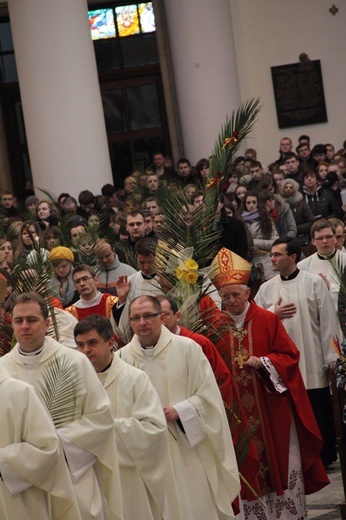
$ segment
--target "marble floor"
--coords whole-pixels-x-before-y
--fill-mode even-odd
[[[330,480],[330,484],[320,491],[314,494],[307,496],[308,519],[329,520],[340,519],[341,517],[340,510],[338,505],[345,500],[340,468],[339,462],[335,462],[328,471],[328,476]]]

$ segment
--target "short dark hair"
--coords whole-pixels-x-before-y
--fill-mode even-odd
[[[303,142],[299,144],[298,144],[296,148],[296,152],[299,153],[299,152],[303,147],[307,147],[310,150],[309,144],[307,142]]]
[[[255,160],[251,160],[250,164],[249,165],[249,169],[254,168],[258,168],[256,167],[262,168],[262,164],[259,161]]]
[[[191,166],[190,161],[186,158],[180,158],[177,163],[177,167],[178,166],[181,164],[186,164],[184,163],[188,164],[189,168]]]
[[[175,314],[179,311],[178,306],[176,300],[170,295],[157,295],[156,297],[160,302],[166,301],[168,302],[173,313],[174,314]]]
[[[285,154],[285,160],[284,158],[285,163],[288,159],[294,158],[299,162],[300,162],[300,158],[299,157],[296,153],[292,152],[289,152]]]
[[[314,146],[311,153],[312,153],[312,156],[316,154],[326,154],[327,152],[326,146],[323,144],[318,144]]]
[[[298,138],[298,142],[304,141],[308,141],[306,142],[310,143],[310,137],[307,135],[304,134],[302,135]]]
[[[157,297],[148,295],[141,295],[143,296],[139,296],[132,300],[129,307],[129,313],[130,315],[131,308],[134,303],[140,299],[143,299],[143,301],[148,301],[153,304],[156,311],[160,313],[162,313],[162,311],[161,304]]]
[[[78,199],[79,203],[85,205],[90,204],[95,202],[95,197],[93,193],[91,191],[87,190],[82,190],[84,191],[81,191],[78,197]]]
[[[135,251],[136,255],[151,256],[155,256],[157,244],[156,241],[149,237],[143,237],[136,242],[135,247]]]
[[[112,196],[116,191],[114,185],[110,184],[106,184],[101,188],[101,192],[103,196],[107,198]]]
[[[11,305],[11,310],[12,314],[15,306],[19,304],[32,303],[36,303],[39,305],[42,315],[45,320],[48,319],[49,313],[48,306],[44,298],[39,294],[32,291],[30,292],[22,293],[14,299]]]
[[[298,242],[295,238],[286,236],[286,237],[276,239],[273,243],[272,246],[283,244],[285,244],[287,253],[290,256],[294,254],[296,255],[296,259],[295,262],[297,263],[300,261],[301,257],[301,248]]]
[[[58,201],[59,204],[61,200],[61,199],[65,199],[71,196],[70,195],[69,193],[63,193],[65,192],[61,193],[58,197],[57,201]]]
[[[112,326],[110,322],[106,317],[94,314],[85,317],[79,321],[76,325],[74,329],[74,336],[75,340],[78,335],[86,333],[91,330],[95,329],[97,333],[101,336],[104,341],[107,341],[114,337],[114,334]]]
[[[96,276],[95,272],[94,272],[93,268],[86,264],[80,264],[74,268],[72,272],[72,280],[74,277],[74,275],[80,272],[87,271],[91,274],[94,279]]]
[[[303,180],[309,175],[314,175],[318,181],[319,179],[320,181],[320,177],[317,171],[312,168],[305,168],[302,173],[302,176]]]

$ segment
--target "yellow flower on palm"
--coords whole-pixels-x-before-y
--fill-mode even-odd
[[[176,270],[176,278],[179,280],[181,280],[184,276],[186,273],[186,271],[179,266],[178,266]]]
[[[184,261],[184,264],[188,270],[197,270],[198,268],[199,267],[197,262],[191,258],[189,259]]]
[[[198,273],[195,271],[194,271],[191,270],[186,273],[185,274],[184,278],[185,282],[189,284],[195,284],[198,278]]]

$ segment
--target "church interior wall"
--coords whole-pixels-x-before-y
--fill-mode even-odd
[[[312,144],[331,142],[338,150],[346,138],[345,122],[346,116],[346,107],[344,101],[344,87],[346,83],[346,70],[344,57],[346,52],[345,26],[346,22],[346,5],[342,2],[334,3],[340,10],[333,16],[329,10],[334,2],[327,0],[289,0],[229,0],[238,67],[240,88],[242,101],[252,97],[260,97],[263,105],[258,122],[246,145],[257,149],[259,158],[265,165],[278,158],[278,141],[286,135],[292,138],[295,147],[300,134],[310,134]],[[320,60],[321,64],[328,121],[325,123],[282,129],[278,127],[271,73],[271,67],[299,62],[300,53],[306,53],[311,60]]]

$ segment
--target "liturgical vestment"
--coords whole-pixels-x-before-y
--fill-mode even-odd
[[[109,399],[88,359],[80,353],[58,343],[50,337],[46,337],[42,352],[34,356],[25,356],[19,353],[18,343],[11,352],[0,358],[0,363],[12,377],[25,381],[33,385],[43,400],[47,403],[47,393],[52,385],[52,377],[57,389],[55,395],[62,395],[65,400],[63,405],[59,404],[54,408],[54,404],[48,408],[62,443],[72,478],[76,495],[83,520],[104,520],[104,510],[108,510],[108,520],[123,520],[122,501],[113,420],[110,408]],[[107,505],[102,495],[106,495]],[[101,478],[103,485],[98,484]]]
[[[297,502],[301,504],[304,512],[304,503],[300,498],[305,494],[314,493],[329,483],[319,455],[322,445],[322,441],[298,366],[299,352],[276,315],[259,307],[253,301],[245,311],[243,325],[239,329],[233,319],[224,313],[220,313],[218,322],[215,313],[210,318],[218,328],[222,338],[215,345],[230,368],[250,424],[255,427],[254,438],[261,464],[254,486],[262,497],[268,497],[268,510],[260,512],[267,518],[290,519],[295,517],[296,506],[290,497],[286,499],[285,492],[294,491]],[[265,363],[262,369],[256,370],[242,365],[251,356],[259,357]],[[257,500],[253,504],[249,500],[246,505],[244,518],[256,518]],[[293,445],[293,437],[295,440],[294,451],[298,469],[291,473],[289,466]],[[276,381],[271,377],[271,372],[276,373]]]
[[[71,480],[54,426],[44,406],[32,386],[12,378],[0,366],[0,420],[1,424],[0,433],[0,516],[1,520],[82,520],[79,514],[75,499]]]
[[[111,365],[105,372],[98,373],[99,378],[110,398],[115,427],[124,510],[126,520],[160,520],[164,519],[179,520],[180,514],[169,451],[167,424],[159,397],[148,376],[143,371],[131,366],[115,355]]]
[[[182,514],[184,519],[197,520],[204,518],[211,520],[225,520],[234,518],[232,502],[238,494],[240,489],[238,470],[223,403],[211,368],[199,345],[192,340],[175,335],[162,325],[160,338],[153,349],[142,349],[136,334],[131,342],[116,353],[128,363],[141,369],[147,373],[159,395],[162,406],[173,406],[177,411],[180,421],[170,422],[168,426],[170,434],[169,439]]]

